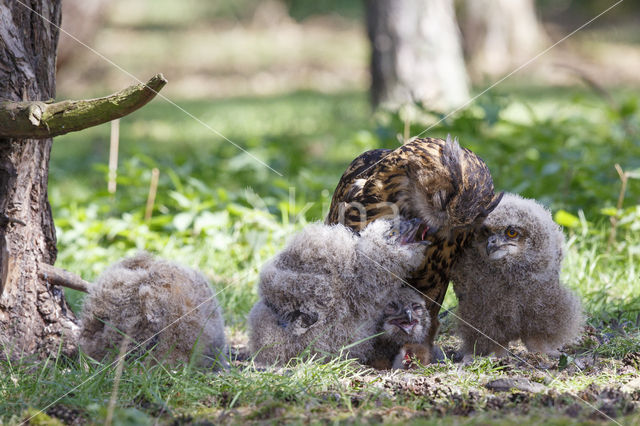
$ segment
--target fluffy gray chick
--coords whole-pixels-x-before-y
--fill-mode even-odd
[[[454,290],[458,298],[459,333],[463,340],[463,356],[493,354],[504,356],[510,341],[520,338],[529,351],[556,354],[558,349],[576,338],[580,332],[584,321],[581,305],[578,297],[560,283],[559,278],[563,254],[562,249],[564,238],[561,229],[552,219],[550,212],[534,200],[526,199],[514,194],[505,194],[499,205],[485,220],[483,230],[479,232],[472,246],[465,250],[453,269]]]
[[[431,347],[425,343],[430,327],[430,320],[424,299],[421,294],[409,287],[404,287],[398,290],[394,299],[389,300],[382,312],[376,330],[383,333],[375,339],[373,349],[370,357],[369,364],[378,369],[403,368],[398,365],[393,365],[395,359],[406,345],[421,344],[429,355],[420,359],[421,363],[428,364],[431,360]]]
[[[140,253],[133,257],[125,259],[107,268],[90,289],[85,299],[81,315],[81,327],[80,346],[88,355],[99,360],[116,352],[125,332],[132,340],[128,349],[139,353],[153,348],[153,359],[162,362],[189,362],[194,354],[199,365],[210,365],[214,362],[224,365],[223,355],[225,347],[224,324],[221,309],[209,284],[200,272],[175,263],[153,258],[149,253]]]
[[[372,223],[358,235],[341,225],[312,224],[306,227],[289,242],[285,249],[263,267],[260,277],[259,288],[260,299],[249,314],[250,335],[249,346],[257,362],[266,364],[285,363],[292,358],[308,353],[322,356],[342,353],[366,363],[372,353],[374,343],[371,337],[380,331],[378,322],[385,305],[395,298],[404,278],[419,266],[424,256],[424,244],[413,242],[420,224],[417,220],[392,222],[382,219]]]

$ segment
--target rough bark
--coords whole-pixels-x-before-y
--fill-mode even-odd
[[[80,130],[120,118],[140,108],[150,101],[167,82],[161,73],[152,78],[145,84],[134,85],[112,95],[96,99],[82,100],[66,100],[57,103],[0,101],[0,137],[17,137],[48,138]]]
[[[536,54],[546,38],[544,31],[537,19],[534,0],[466,0],[464,11],[464,17],[461,21],[464,36],[465,50],[473,74],[480,76],[488,75],[494,77],[510,71]]]
[[[28,139],[0,138],[0,213],[24,223],[8,220],[0,229],[0,246],[2,286],[0,297],[0,342],[9,356],[14,357],[36,354],[43,356],[57,352],[60,347],[64,353],[73,353],[78,329],[75,317],[65,301],[62,289],[39,277],[38,263],[54,264],[57,255],[55,231],[47,194],[48,168],[52,139]],[[61,8],[60,0],[21,0],[25,5],[12,0],[0,0],[0,98],[16,101],[45,101],[55,96],[55,57]]]
[[[467,77],[462,52],[461,41],[452,0],[366,0],[368,34],[372,45],[371,65],[372,85],[371,92],[373,105],[394,108],[413,102],[422,102],[431,108],[443,110],[458,106],[468,99],[469,93]]]

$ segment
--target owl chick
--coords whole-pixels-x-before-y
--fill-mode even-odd
[[[383,333],[375,339],[371,356],[370,365],[378,369],[388,369],[392,368],[406,369],[411,366],[402,362],[407,354],[417,356],[422,364],[427,364],[431,362],[431,347],[423,343],[430,329],[430,320],[424,299],[419,293],[407,286],[399,289],[395,298],[388,302],[378,322],[377,331]]]
[[[465,250],[453,270],[454,289],[458,299],[459,333],[463,340],[462,354],[468,357],[472,354],[485,355],[493,352],[498,356],[504,356],[509,342],[520,338],[529,351],[557,354],[557,349],[576,338],[580,331],[584,320],[580,301],[577,296],[561,284],[559,277],[563,254],[562,247],[564,239],[561,229],[552,219],[550,212],[534,200],[526,199],[514,194],[505,194],[497,208],[489,214],[471,247]]]
[[[260,298],[249,314],[250,335],[249,346],[257,362],[269,364],[282,363],[306,353],[322,356],[342,354],[367,362],[373,350],[373,336],[377,333],[379,316],[389,300],[394,300],[403,280],[423,261],[425,244],[415,239],[421,228],[420,220],[390,222],[384,218],[367,226],[359,236],[344,226],[313,224],[306,227],[288,243],[285,249],[262,268],[259,285]]]
[[[215,363],[225,365],[223,355],[225,347],[224,324],[221,309],[209,284],[201,273],[178,264],[154,258],[147,253],[140,253],[133,257],[125,259],[109,267],[89,289],[81,313],[81,332],[79,345],[89,356],[100,360],[117,349],[126,333],[132,340],[128,349],[143,351],[153,349],[153,358],[162,362],[189,362],[194,355],[200,365]]]

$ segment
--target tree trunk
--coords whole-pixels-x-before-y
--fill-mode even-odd
[[[466,0],[464,18],[462,19],[465,48],[473,74],[478,76],[487,75],[494,77],[510,71],[536,54],[546,38],[543,30],[536,16],[534,0]]]
[[[380,105],[394,109],[408,103],[423,102],[430,108],[443,110],[458,106],[469,98],[468,82],[462,52],[460,36],[452,0],[367,0],[366,4],[368,33],[372,47],[371,66],[372,84],[371,93],[374,106]]]
[[[78,329],[74,315],[66,303],[62,289],[54,286],[38,275],[38,263],[54,264],[56,257],[56,238],[51,211],[47,196],[48,168],[52,139],[18,139],[2,138],[0,142],[0,213],[4,219],[0,225],[0,263],[2,280],[0,290],[0,342],[12,357],[36,354],[43,356],[57,352],[61,348],[63,352],[69,354],[75,351]],[[60,0],[22,0],[32,11],[20,3],[12,0],[0,0],[0,98],[16,101],[47,100],[55,96],[55,57],[59,33],[56,26],[60,24],[61,6]]]

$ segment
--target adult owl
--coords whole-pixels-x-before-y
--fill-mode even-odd
[[[450,269],[463,248],[467,246],[475,229],[498,204],[502,195],[495,194],[491,175],[486,165],[476,154],[460,146],[457,140],[428,138],[415,139],[393,150],[379,149],[365,152],[354,160],[343,174],[334,193],[329,213],[326,219],[327,224],[341,223],[355,231],[360,231],[369,223],[379,218],[400,215],[406,218],[417,218],[423,222],[423,229],[417,234],[431,243],[426,249],[424,261],[408,282],[424,295],[431,320],[431,327],[427,342],[432,343],[439,325],[437,316],[449,284]]]

